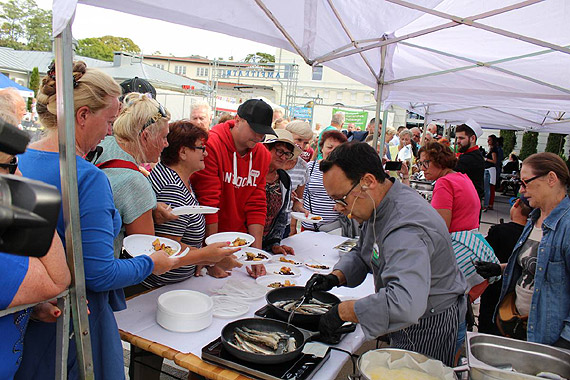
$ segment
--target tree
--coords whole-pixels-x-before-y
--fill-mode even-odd
[[[521,151],[519,157],[522,160],[526,159],[529,156],[537,152],[538,136],[538,132],[525,132],[523,135]]]
[[[516,136],[515,131],[509,130],[501,130],[500,132],[500,136],[504,138],[503,145],[503,149],[505,156],[507,156],[513,151],[515,146],[516,146]]]
[[[108,61],[113,61],[114,51],[119,51],[136,54],[140,53],[141,49],[129,38],[111,36],[87,38],[78,40],[77,54],[97,59]]]
[[[567,136],[564,134],[551,133],[548,135],[547,144],[545,150],[547,152],[555,153],[555,154],[559,155],[564,153],[565,137]]]
[[[0,4],[0,46],[8,47],[21,50],[38,50],[47,51],[51,50],[51,11],[40,9],[37,5],[34,0],[10,0]]]
[[[275,63],[275,56],[271,54],[260,52],[256,52],[258,53],[251,53],[247,55],[244,61],[246,62],[255,63]]]
[[[39,88],[40,79],[38,67],[34,67],[30,76],[29,83],[29,88],[34,91],[34,98],[37,98],[37,95]],[[28,109],[30,109],[32,101],[32,98],[28,98]]]

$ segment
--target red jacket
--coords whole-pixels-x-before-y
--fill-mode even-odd
[[[266,176],[271,158],[269,151],[260,143],[242,157],[237,153],[230,130],[235,124],[234,119],[225,123],[216,125],[211,129],[206,146],[207,155],[204,169],[191,176],[191,183],[200,204],[206,206],[219,207],[220,211],[216,214],[205,214],[206,224],[218,223],[218,232],[247,232],[247,226],[253,224],[265,225],[266,213]]]

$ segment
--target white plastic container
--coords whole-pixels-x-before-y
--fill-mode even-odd
[[[199,331],[209,326],[212,322],[213,300],[208,296],[200,292],[189,290],[175,290],[163,294],[158,298],[157,319],[157,323],[165,329],[176,332],[194,332]]]

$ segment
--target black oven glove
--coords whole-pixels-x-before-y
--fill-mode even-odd
[[[338,309],[339,305],[337,304],[327,312],[321,316],[319,320],[319,324],[320,340],[325,343],[330,344],[338,344],[340,341],[340,335],[342,334],[336,332],[345,322],[340,318]]]
[[[308,299],[312,298],[312,291],[326,291],[330,290],[336,286],[338,286],[340,282],[337,276],[333,274],[324,275],[320,274],[314,274],[305,285],[305,297]]]
[[[502,274],[501,265],[492,262],[480,261],[475,261],[474,266],[475,264],[476,271],[480,276],[486,279],[496,276],[501,276]]]

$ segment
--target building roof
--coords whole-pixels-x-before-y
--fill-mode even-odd
[[[20,58],[16,53],[15,55],[15,50],[11,48],[0,47],[0,68],[16,71],[27,72],[32,70],[28,70],[27,66]]]
[[[54,52],[34,51],[25,51],[15,50],[14,53],[23,63],[24,61],[28,71],[32,71],[34,67],[38,67],[39,73],[46,73],[48,67],[54,59]],[[94,68],[108,67],[112,66],[112,62],[105,61],[88,57],[76,55],[73,59],[83,61],[87,64],[87,67]]]
[[[120,82],[124,80],[136,77],[147,79],[155,87],[179,91],[183,90],[183,86],[189,86],[189,89],[201,91],[206,91],[210,88],[206,85],[190,79],[186,77],[172,73],[150,65],[143,62],[140,56],[134,56],[127,53],[115,52],[114,63],[109,67],[99,68]]]

